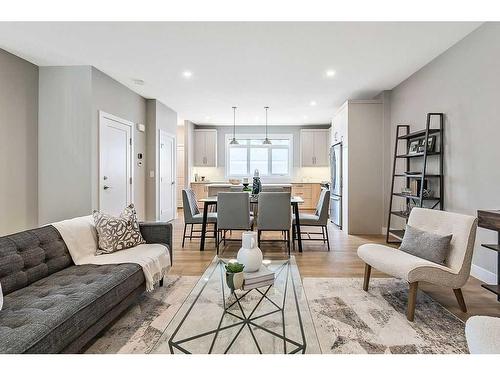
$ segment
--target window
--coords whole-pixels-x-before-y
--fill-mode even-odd
[[[226,177],[238,177],[253,176],[255,169],[259,170],[260,176],[274,177],[289,176],[292,162],[292,148],[293,140],[292,135],[269,135],[272,145],[263,145],[264,135],[241,135],[238,139],[238,145],[230,145],[231,135],[226,135]]]

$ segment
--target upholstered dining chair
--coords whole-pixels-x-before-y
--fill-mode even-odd
[[[260,247],[262,241],[261,239],[261,233],[264,231],[278,231],[284,233],[284,240],[277,239],[269,240],[265,240],[265,242],[285,242],[287,246],[288,254],[290,257],[290,237],[291,215],[291,196],[290,192],[262,192],[259,194],[258,205],[258,210],[259,214],[257,218],[258,243]]]
[[[250,200],[248,192],[219,192],[217,196],[217,228],[216,233],[217,255],[219,254],[219,250],[220,242],[234,239],[226,239],[226,232],[234,230],[244,230],[242,231],[253,230],[254,217],[250,215]]]
[[[416,301],[419,282],[426,282],[453,289],[458,303],[462,311],[467,311],[461,288],[469,278],[477,225],[477,219],[472,216],[424,208],[413,208],[408,220],[408,225],[419,230],[442,235],[452,235],[448,255],[443,265],[429,261],[394,248],[378,244],[366,244],[359,247],[357,253],[360,258],[365,262],[365,270],[363,288],[367,292],[372,267],[388,275],[405,280],[409,285],[409,290],[407,310],[407,319],[413,322],[415,313]]]
[[[328,232],[328,224],[330,193],[329,189],[322,189],[317,204],[316,209],[314,214],[303,213],[299,213],[299,219],[301,228],[301,232],[303,227],[321,227],[322,231],[321,233],[322,237],[320,238],[310,238],[310,235],[316,233],[309,233],[307,234],[309,238],[305,238],[306,233],[302,232],[302,240],[313,241],[326,241],[328,251],[330,251],[330,246]],[[295,242],[296,235],[296,220],[294,217],[292,225],[292,237]]]
[[[262,192],[283,192],[284,190],[284,188],[280,186],[263,186],[262,188]]]
[[[189,238],[190,240],[193,238],[201,238],[201,236],[193,236],[193,233],[201,233],[201,230],[194,229],[194,225],[202,225],[203,221],[203,215],[200,211],[197,205],[197,199],[195,194],[192,189],[188,188],[182,190],[183,205],[184,221],[185,223],[184,227],[182,243],[183,248],[185,243],[185,238]],[[216,237],[217,219],[217,212],[207,212],[207,222],[213,225],[214,229],[213,230],[214,237]],[[190,225],[190,230],[189,235],[186,235],[187,225]]]

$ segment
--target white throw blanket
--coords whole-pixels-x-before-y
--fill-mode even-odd
[[[98,246],[97,235],[92,215],[57,222],[52,224],[59,232],[67,246],[73,261],[76,265],[91,264],[99,265],[110,264],[135,263],[140,265],[143,270],[146,282],[146,287],[148,291],[152,291],[155,284],[162,280],[171,265],[168,249],[164,246],[160,244],[144,244],[131,248],[119,251],[109,254],[95,255]]]

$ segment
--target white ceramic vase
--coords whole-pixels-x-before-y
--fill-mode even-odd
[[[238,252],[237,257],[237,261],[245,266],[244,268],[244,272],[255,272],[259,270],[262,264],[263,257],[262,253],[260,249],[257,245],[257,233],[255,232],[248,231],[242,233],[242,246]]]

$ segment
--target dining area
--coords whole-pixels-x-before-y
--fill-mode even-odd
[[[304,199],[300,196],[293,196],[289,190],[278,187],[264,187],[257,195],[236,186],[228,191],[220,191],[207,197],[199,198],[193,190],[188,188],[182,190],[184,225],[182,243],[183,248],[187,238],[191,241],[195,239],[199,240],[199,251],[216,248],[217,255],[222,254],[228,242],[241,241],[241,232],[248,231],[257,231],[258,246],[265,251],[267,244],[275,247],[279,242],[288,257],[292,251],[304,252],[304,242],[311,241],[320,241],[324,243],[326,250],[330,252],[330,243],[327,229],[330,195],[330,191],[325,188],[321,189],[315,209],[303,213],[300,206],[304,204]]]

